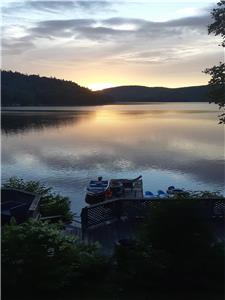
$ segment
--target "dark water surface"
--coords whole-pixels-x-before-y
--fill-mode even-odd
[[[89,180],[101,175],[105,178],[132,178],[142,174],[145,189],[155,192],[159,189],[166,189],[169,184],[193,190],[199,190],[224,191],[224,128],[217,122],[218,108],[213,105],[197,103],[170,103],[162,104],[156,103],[154,104],[101,106],[103,107],[67,108],[57,108],[56,112],[49,108],[43,108],[39,111],[17,111],[9,110],[2,112],[2,182],[11,176],[18,176],[27,180],[39,180],[64,195],[69,196],[72,202],[72,209],[77,213],[84,205],[85,188]]]

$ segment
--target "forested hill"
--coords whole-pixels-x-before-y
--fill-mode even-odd
[[[124,102],[152,102],[156,101],[163,102],[209,102],[208,95],[208,86],[197,86],[178,88],[151,87],[141,86],[120,86],[118,87],[110,88],[103,90],[103,94],[108,97],[111,97],[113,101]]]
[[[2,106],[65,106],[88,105],[93,105],[106,104],[110,102],[107,96],[104,95],[100,92],[94,92],[75,83],[71,81],[60,80],[53,78],[41,77],[37,75],[25,75],[17,72],[7,71],[1,71],[2,101],[1,100]]]
[[[152,102],[156,101],[163,102],[200,102],[209,101],[207,94],[208,86],[199,86],[179,88],[148,87],[142,86],[121,86],[100,91],[94,92],[71,81],[67,81],[54,78],[42,77],[35,75],[27,75],[16,72],[8,71],[1,71],[2,87],[2,106],[67,106],[112,104],[118,102]]]

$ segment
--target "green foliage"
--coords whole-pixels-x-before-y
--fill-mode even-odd
[[[170,289],[178,291],[180,289],[190,290],[195,289],[223,289],[224,269],[224,245],[215,239],[214,230],[214,224],[207,221],[201,216],[202,208],[199,204],[199,200],[195,199],[184,199],[172,199],[165,201],[156,202],[149,213],[149,217],[145,220],[140,232],[139,240],[135,247],[118,247],[116,251],[116,260],[118,264],[118,272],[127,286],[133,282],[138,288],[167,290]]]
[[[2,97],[2,106],[63,106],[86,105],[96,105],[109,103],[109,97],[104,96],[101,92],[94,92],[75,83],[71,81],[61,80],[55,78],[41,77],[37,75],[26,75],[18,72],[6,71],[1,71]]]
[[[214,66],[211,68],[207,68],[204,72],[212,77],[209,82],[209,93],[210,101],[218,104],[220,109],[222,109],[222,112],[219,118],[221,124],[225,123],[225,64],[221,62],[218,66]],[[209,34],[213,33],[213,34],[222,36],[222,42],[221,46],[225,48],[225,1],[221,0],[221,1],[217,3],[217,8],[213,9],[211,14],[214,21],[210,26],[209,24],[208,30]]]
[[[213,236],[211,231],[203,221],[198,217],[198,200],[174,199],[176,200],[161,201],[155,204],[151,209],[150,215],[143,228],[143,240],[151,243],[152,247],[155,249],[165,250],[170,253],[173,253],[179,256],[184,250],[195,247],[199,250],[202,246],[209,245],[213,242]]]
[[[141,290],[146,295],[152,292],[182,291],[207,290],[215,291],[219,293],[223,290],[224,278],[224,244],[217,241],[214,234],[215,224],[204,219],[204,209],[202,210],[200,198],[220,198],[221,194],[205,192],[191,192],[178,198],[156,201],[149,212],[149,217],[144,220],[141,226],[138,240],[128,246],[122,245],[116,247],[114,255],[111,260],[106,260],[99,252],[99,247],[95,244],[85,244],[70,236],[65,236],[60,229],[60,224],[51,224],[31,220],[19,225],[13,220],[2,229],[2,285],[4,294],[15,291],[21,294],[35,292],[49,292],[54,295],[59,292],[63,293],[67,292],[86,295],[90,295],[90,299],[98,294],[95,290],[102,290],[107,296],[108,290],[113,290],[112,294],[117,295],[121,292],[131,294]],[[4,185],[34,191],[47,195],[51,193],[50,189],[36,182],[26,182],[17,178],[12,178]]]
[[[105,267],[105,260],[99,255],[99,251],[97,245],[86,245],[69,236],[64,235],[59,229],[56,224],[50,224],[30,220],[30,221],[17,225],[13,223],[5,226],[2,231],[2,282],[3,292],[7,293],[15,291],[25,293],[45,291],[54,291],[73,286],[73,288],[78,290],[84,283],[89,285],[99,280]]]
[[[211,287],[218,284],[222,287],[223,267],[224,258],[222,256],[218,265],[215,261],[218,244],[215,238],[214,231],[214,225],[204,219],[204,207],[199,204],[199,200],[183,200],[179,199],[161,203],[152,209],[151,214],[145,225],[143,232],[143,239],[145,243],[151,244],[152,248],[157,251],[165,251],[170,257],[170,264],[168,267],[168,276],[167,281],[172,287],[174,282],[181,287],[186,287],[202,288],[208,285]]]
[[[159,250],[155,251],[149,243],[146,243],[141,240],[134,245],[128,247],[121,245],[116,247],[115,252],[115,258],[117,269],[114,278],[116,284],[126,289],[141,290],[148,290],[155,289],[160,287],[164,278],[167,267],[169,263],[169,258],[166,252]]]
[[[71,223],[73,219],[73,214],[70,208],[70,203],[69,199],[53,192],[52,188],[48,188],[43,184],[37,181],[25,181],[17,177],[11,177],[7,182],[3,184],[3,188],[13,188],[30,192],[36,193],[41,195],[40,208],[40,212],[43,217],[59,215],[62,222],[67,223]]]
[[[188,191],[188,195],[184,198],[189,199],[202,199],[200,198],[205,199],[207,198],[212,199],[218,199],[222,198],[223,200],[224,196],[218,191],[214,192],[206,191],[190,191],[189,193]]]
[[[212,12],[211,11],[211,15],[214,21],[213,23],[209,25],[208,30],[209,34],[212,33],[216,35],[221,35],[223,39],[222,46],[225,47],[225,1],[223,0],[222,0],[217,3],[217,8],[214,8]]]
[[[192,200],[197,199],[195,200],[206,199],[222,199],[225,197],[220,193],[222,192],[217,191],[213,192],[209,191],[189,191],[187,190],[177,194],[175,193],[174,195],[170,195],[170,199],[179,200]]]
[[[209,93],[210,101],[216,103],[223,112],[221,113],[219,117],[220,121],[221,124],[225,122],[225,111],[224,113],[225,105],[225,63],[219,62],[221,63],[217,66],[213,66],[212,68],[206,68],[205,73],[210,75],[212,77],[211,78],[208,84],[209,84],[210,90],[209,88]]]

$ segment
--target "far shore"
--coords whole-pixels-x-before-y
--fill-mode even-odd
[[[145,105],[170,104],[168,103],[175,104],[173,103],[182,104],[192,104],[196,103],[197,104],[201,104],[206,103],[204,104],[209,104],[208,102],[204,102],[200,101],[201,102],[193,101],[188,102],[182,101],[170,101],[166,102],[164,101],[144,102],[133,102],[135,101],[127,102],[119,101],[110,104],[94,105],[87,105],[67,106],[5,106],[1,107],[1,111],[3,112],[7,112],[28,111],[43,111],[47,112],[62,111],[71,111],[75,109],[77,110],[81,109],[99,107],[107,106],[122,105]]]

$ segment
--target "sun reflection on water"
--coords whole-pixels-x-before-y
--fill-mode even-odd
[[[144,178],[144,187],[156,190],[172,184],[190,189],[209,189],[214,190],[223,189],[224,177],[224,135],[223,128],[217,124],[217,112],[211,111],[199,105],[199,109],[191,109],[168,110],[168,105],[158,105],[120,106],[108,106],[78,110],[65,113],[59,112],[43,115],[36,113],[26,116],[19,114],[12,116],[3,113],[2,132],[2,180],[16,175],[25,179],[40,180],[66,195],[70,196],[75,212],[84,205],[84,190],[88,180],[99,175],[109,178],[116,177],[135,177],[141,173]]]

